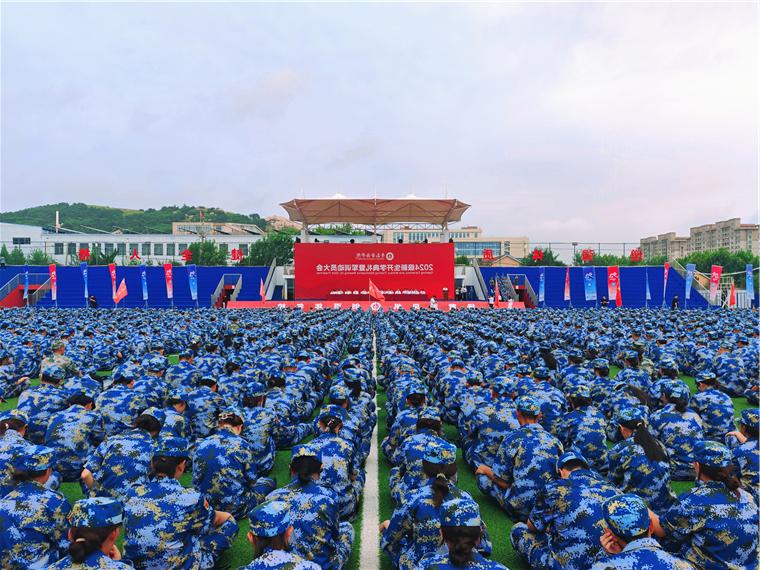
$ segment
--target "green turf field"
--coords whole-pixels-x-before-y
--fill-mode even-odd
[[[474,475],[461,456],[460,450],[458,462],[458,486],[472,495],[480,504],[482,517],[486,524],[493,544],[493,559],[506,565],[512,570],[529,570],[528,566],[513,550],[509,541],[509,534],[512,524],[511,520],[507,518],[492,499],[483,495],[477,487]],[[234,545],[220,560],[220,566],[234,570],[248,564],[252,558],[252,551],[246,539],[248,521],[243,519],[240,523],[240,531]],[[376,528],[382,520],[392,517],[393,507],[387,482],[390,467],[380,452],[378,457],[379,473],[379,520],[366,522]],[[284,485],[289,479],[288,466],[291,453],[287,450],[278,451],[271,476],[276,479],[278,486]],[[377,397],[378,416],[377,439],[374,446],[387,435],[385,404],[386,398],[383,390],[379,390]],[[348,570],[359,570],[360,539],[363,520],[360,514],[354,522],[356,537],[352,554],[347,566]],[[83,497],[78,483],[63,483],[60,489],[72,503]],[[734,398],[734,404],[737,418],[745,408],[751,407],[744,398]],[[676,493],[680,493],[691,488],[693,484],[689,482],[674,482],[673,487]],[[456,443],[458,435],[455,427],[447,425],[444,429],[447,438]],[[391,570],[392,566],[384,553],[378,553],[382,570]],[[7,410],[16,406],[16,398],[0,405],[0,410]],[[680,376],[690,386],[692,393],[696,391],[694,379],[686,376]],[[180,481],[185,485],[190,485],[190,475],[186,473]],[[610,372],[612,376],[616,375],[619,370],[613,367]],[[176,363],[176,356],[169,356],[170,362]]]

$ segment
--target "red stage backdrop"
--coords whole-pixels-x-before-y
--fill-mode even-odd
[[[432,297],[443,299],[443,288],[448,288],[450,298],[454,297],[454,244],[448,243],[414,244],[342,244],[296,243],[294,255],[295,273],[295,295],[298,300],[316,299],[334,301],[368,300],[369,279],[381,290],[388,301],[426,300]]]

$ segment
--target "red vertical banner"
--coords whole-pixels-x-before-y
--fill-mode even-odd
[[[52,300],[57,302],[57,268],[56,264],[49,264],[49,270],[51,285],[51,296]]]
[[[734,282],[732,280],[731,286],[728,304],[729,307],[735,307],[736,305],[736,290]]]
[[[616,306],[620,306],[619,293],[619,266],[610,266],[607,268],[608,282],[608,300],[612,301],[614,298]]]
[[[663,295],[663,305],[665,305],[665,294],[667,286],[668,279],[670,267],[670,263],[666,262],[664,264],[664,274]]]
[[[173,299],[173,267],[171,263],[163,264],[165,274],[166,290],[168,299]]]
[[[114,263],[110,263],[108,266],[110,276],[112,285],[112,299],[115,300],[117,291],[116,286],[116,267]]]
[[[570,300],[571,302],[570,285],[570,274],[569,276],[570,269],[568,266],[566,269],[565,283],[564,294],[564,300],[569,302]]]
[[[723,266],[713,265],[711,269],[710,286],[710,290],[709,295],[710,303],[714,303],[716,299],[721,275],[723,270]]]
[[[500,308],[500,293],[499,289],[498,278],[495,283],[494,298],[494,307],[496,308]]]

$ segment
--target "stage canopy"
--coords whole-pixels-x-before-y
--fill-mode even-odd
[[[361,199],[332,198],[328,199],[294,199],[281,205],[287,212],[292,221],[300,222],[307,226],[331,223],[350,223],[354,225],[381,226],[403,223],[431,224],[446,227],[449,223],[460,221],[462,214],[471,206],[455,199]]]

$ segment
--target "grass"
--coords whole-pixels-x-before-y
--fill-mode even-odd
[[[512,548],[509,538],[512,522],[491,498],[483,495],[477,487],[475,477],[469,466],[464,461],[459,448],[458,457],[458,486],[472,495],[480,505],[482,517],[488,529],[493,546],[492,558],[513,570],[530,570],[528,566]],[[232,547],[220,559],[219,566],[234,569],[242,568],[252,560],[253,552],[246,539],[248,520],[239,521],[240,530]],[[367,521],[375,528],[381,521],[391,518],[394,509],[387,483],[389,476],[390,466],[378,448],[379,521]],[[277,452],[271,475],[276,480],[279,487],[289,482],[289,470],[290,450],[282,450]],[[359,570],[360,540],[363,521],[360,504],[358,517],[353,523],[356,536],[351,556],[346,566],[347,570]],[[377,396],[378,439],[372,445],[377,445],[387,435],[385,406],[386,396],[385,391],[379,388]],[[63,483],[60,490],[71,503],[83,497],[79,483]],[[743,410],[752,407],[744,398],[734,398],[735,414],[738,418]],[[690,489],[694,483],[688,482],[672,482],[673,490],[679,494]],[[453,442],[458,441],[458,434],[455,426],[447,425],[444,429],[446,437]],[[386,555],[380,551],[380,569],[392,570],[393,566]],[[680,376],[690,387],[692,394],[696,392],[694,378],[686,376]],[[15,408],[17,399],[0,404],[0,411]],[[190,486],[190,474],[185,474],[180,481],[185,486]],[[611,377],[615,376],[619,370],[611,366]],[[170,355],[169,362],[176,363],[177,355]],[[123,537],[119,537],[118,545],[121,546]],[[109,375],[103,371],[100,375]]]

